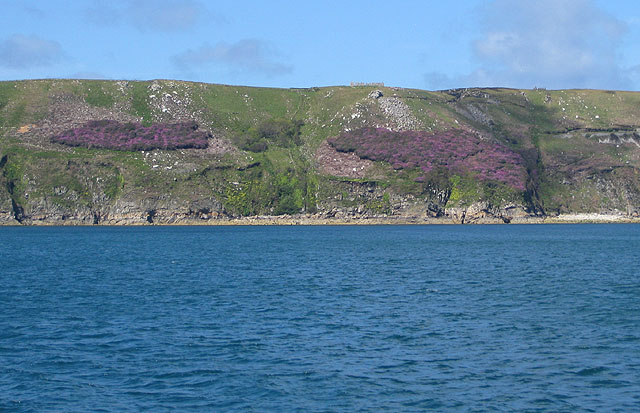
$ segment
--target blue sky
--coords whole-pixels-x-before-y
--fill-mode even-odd
[[[424,89],[482,86],[619,89],[640,90],[640,6],[636,0],[555,0],[375,1],[313,1],[102,0],[62,1],[0,0],[0,80],[56,77],[122,79],[143,79],[166,78],[239,85],[283,87],[305,87],[349,84],[353,82],[383,82],[387,85]]]

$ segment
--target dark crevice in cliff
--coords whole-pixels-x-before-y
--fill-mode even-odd
[[[23,207],[16,203],[16,202],[13,198],[11,199],[13,214],[15,219],[21,224],[25,217]]]
[[[12,213],[15,219],[20,223],[25,219],[24,208],[20,203],[16,201],[15,184],[13,180],[9,179],[5,171],[1,176],[6,180],[5,187],[11,199]],[[8,155],[4,155],[0,160],[0,169],[4,168],[8,161]]]
[[[25,217],[24,212],[24,208],[16,201],[15,196],[15,185],[13,181],[8,180],[6,186],[8,192],[11,198],[12,210],[14,217],[18,222],[22,223]]]
[[[548,135],[557,135],[575,132],[603,133],[628,132],[633,132],[637,130],[637,126],[627,125],[623,125],[617,124],[607,128],[596,128],[574,127],[570,127],[559,130],[545,131],[544,133]]]
[[[201,208],[196,211],[189,210],[189,214],[190,216],[194,216],[200,219],[208,219],[211,217],[211,213],[212,211],[208,208]]]
[[[524,196],[525,203],[530,212],[537,216],[546,216],[544,206],[538,191],[540,184],[540,178],[542,175],[542,164],[539,150],[535,149],[535,160],[532,162],[526,162],[526,168],[528,177],[526,190]]]
[[[156,211],[154,208],[153,210],[149,210],[147,213],[146,221],[151,224],[154,223],[154,219],[156,215]]]

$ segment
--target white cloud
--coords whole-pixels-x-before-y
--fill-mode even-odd
[[[87,20],[97,25],[104,26],[114,26],[124,22],[132,25],[142,31],[148,30],[166,32],[173,32],[186,31],[207,20],[220,21],[201,1],[193,0],[126,0],[123,4],[114,3],[104,0],[94,0],[92,4],[84,10]]]
[[[207,11],[205,6],[201,2],[190,0],[132,0],[127,13],[130,20],[134,25],[141,29],[147,29],[163,31],[180,31],[188,29],[196,25],[205,16]]]
[[[546,0],[526,1],[494,0],[481,8],[482,35],[471,46],[479,67],[472,72],[461,76],[445,78],[439,87],[451,87],[453,82],[460,86],[499,86],[529,88],[536,86],[551,88],[587,88],[620,89],[630,88],[633,84],[627,69],[620,67],[617,51],[627,29],[626,24],[596,7],[592,0]],[[432,73],[425,76],[432,87],[440,80]]]
[[[247,72],[260,73],[269,76],[281,75],[292,72],[292,67],[277,60],[278,54],[274,48],[265,42],[255,39],[244,39],[231,44],[221,42],[214,45],[206,43],[195,49],[190,49],[178,55],[174,56],[172,60],[177,67],[185,71],[211,64],[222,65],[234,72]]]
[[[51,40],[44,39],[34,35],[15,34],[0,43],[0,66],[12,69],[26,69],[36,67],[50,66],[64,59],[65,55],[59,43]]]
[[[84,10],[84,15],[87,21],[99,26],[111,26],[119,24],[122,19],[123,11],[111,5],[111,3],[104,1],[94,1],[93,4],[88,7]]]

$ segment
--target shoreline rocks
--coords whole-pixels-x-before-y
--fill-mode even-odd
[[[304,225],[312,226],[331,225],[474,225],[517,224],[568,224],[591,223],[640,223],[640,217],[621,215],[599,214],[592,213],[586,214],[567,214],[555,216],[544,216],[520,215],[507,219],[501,216],[494,216],[486,214],[474,215],[472,219],[461,219],[460,215],[451,215],[438,217],[418,216],[326,217],[312,214],[289,216],[254,216],[233,218],[214,213],[202,212],[179,216],[160,216],[150,213],[146,217],[139,214],[131,214],[103,217],[97,219],[93,216],[54,218],[50,217],[42,217],[34,219],[25,219],[20,223],[12,217],[0,216],[0,226],[186,226],[264,226],[279,225],[283,226]]]

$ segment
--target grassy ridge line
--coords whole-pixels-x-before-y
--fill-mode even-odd
[[[141,81],[81,80],[65,79],[46,79],[42,80],[7,81],[0,82],[0,122],[2,126],[16,127],[26,123],[40,120],[45,116],[49,105],[48,96],[57,93],[64,93],[80,97],[91,105],[108,108],[123,104],[133,114],[147,121],[151,120],[149,96],[156,93],[148,88],[154,83],[162,85],[164,90],[176,90],[184,96],[185,91],[200,97],[193,100],[195,105],[205,104],[211,123],[230,128],[255,124],[256,120],[267,116],[278,117],[305,117],[310,124],[334,123],[336,114],[366,97],[372,87],[348,87],[344,86],[300,89],[288,89],[233,86],[166,80]],[[618,125],[637,125],[640,94],[633,92],[617,92],[586,90],[557,90],[473,89],[480,93],[486,93],[500,104],[491,106],[494,115],[506,115],[514,120],[536,125],[543,131],[562,131],[549,121],[563,121],[586,128],[608,128]],[[447,104],[452,98],[446,91],[432,92],[408,89],[385,88],[381,88],[386,95],[396,95],[407,100],[418,115],[425,117],[425,108],[441,117],[465,121],[459,116],[455,116]],[[539,111],[548,95],[550,99],[547,111]],[[118,84],[127,84],[124,94],[119,89]],[[528,100],[530,108],[524,105]]]

